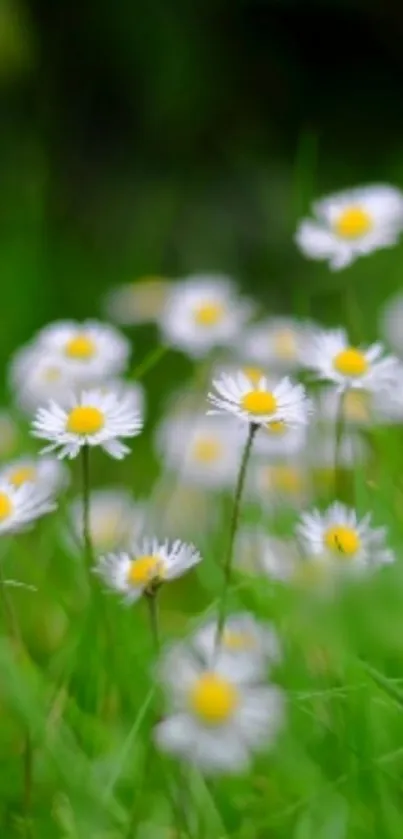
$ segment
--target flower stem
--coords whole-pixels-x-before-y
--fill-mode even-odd
[[[83,504],[83,538],[86,563],[89,569],[92,567],[93,561],[93,551],[90,528],[90,481],[89,458],[89,448],[86,444],[82,449],[82,482]]]
[[[224,578],[217,624],[216,643],[216,648],[218,648],[221,638],[224,626],[226,614],[228,594],[231,582],[232,564],[235,540],[239,522],[240,510],[247,468],[248,463],[252,448],[254,438],[259,426],[251,422],[241,461],[236,485],[230,524],[228,543],[223,565],[223,570]]]
[[[142,378],[147,373],[156,366],[165,355],[169,349],[169,347],[164,345],[160,345],[146,356],[132,372],[131,377],[133,380],[137,381]]]
[[[335,451],[334,476],[335,498],[341,500],[343,488],[342,475],[342,466],[341,459],[344,425],[345,398],[348,391],[346,390],[341,392],[336,418],[335,437]]]
[[[146,594],[146,599],[148,607],[150,628],[153,641],[154,649],[157,656],[160,652],[161,644],[159,624],[159,615],[158,596],[157,592],[151,592]]]

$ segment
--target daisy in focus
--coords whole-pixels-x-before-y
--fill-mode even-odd
[[[395,385],[398,365],[397,359],[391,356],[384,356],[384,350],[382,345],[378,343],[372,345],[366,349],[350,345],[344,329],[322,331],[314,337],[305,355],[306,366],[314,371],[318,379],[334,382],[339,393],[349,388],[356,388],[371,391],[382,390]]]
[[[137,281],[125,284],[111,290],[107,295],[104,302],[105,314],[114,322],[124,326],[128,326],[157,321],[161,315],[170,287],[169,281],[161,277],[151,276],[141,278]]]
[[[39,488],[33,483],[25,483],[17,487],[3,478],[0,481],[0,533],[11,533],[23,530],[37,519],[50,512],[56,510],[56,505],[53,500],[48,496],[44,496],[43,488]]]
[[[251,424],[264,425],[271,422],[284,423],[290,426],[298,426],[307,424],[311,408],[310,402],[302,385],[292,383],[290,379],[286,377],[275,383],[271,386],[267,379],[261,378],[255,386],[251,386],[251,381],[244,373],[240,372],[234,376],[224,375],[212,381],[215,392],[208,393],[208,399],[213,407],[208,413],[213,414],[230,413],[242,420]]]
[[[386,528],[371,528],[371,518],[369,514],[359,520],[355,510],[347,507],[339,502],[334,502],[323,514],[315,509],[311,512],[302,514],[297,529],[297,535],[304,553],[311,559],[315,558],[335,573],[358,573],[383,565],[392,563],[395,558],[393,552],[385,546]]]
[[[37,488],[38,493],[48,497],[56,495],[68,486],[70,478],[68,471],[60,462],[59,460],[53,457],[46,457],[36,458],[27,456],[19,458],[5,466],[0,472],[0,480],[5,480],[13,486],[17,488],[21,487],[28,483],[32,484]]]
[[[328,261],[330,269],[339,270],[348,266],[359,256],[366,255],[378,249],[392,246],[396,244],[403,228],[403,195],[401,191],[389,185],[375,185],[348,190],[334,194],[315,203],[313,207],[315,220],[304,219],[297,229],[296,242],[304,255],[312,259]]]
[[[241,450],[245,442],[244,435],[240,434],[239,426],[235,422],[231,428],[221,416],[211,419],[196,413],[184,412],[167,417],[157,431],[157,446],[166,465],[180,474],[184,481],[201,486],[220,489],[232,487],[235,481],[239,464]]]
[[[295,320],[291,318],[279,317],[272,317],[253,325],[247,330],[245,338],[242,344],[242,351],[246,358],[252,363],[264,366],[270,370],[285,373],[295,371],[302,366],[302,361],[305,345],[310,340],[314,330],[313,325]]]
[[[146,512],[143,504],[136,503],[129,492],[124,489],[112,488],[91,491],[89,513],[89,525],[91,541],[94,551],[98,554],[114,551],[127,550],[132,543],[141,537],[145,522]],[[83,544],[83,503],[82,498],[78,498],[70,505],[68,513],[76,543]]]
[[[37,345],[29,344],[19,349],[12,359],[9,371],[9,382],[15,402],[22,411],[30,415],[41,405],[52,399],[62,403],[66,400],[68,393],[74,390],[75,385],[69,366],[61,358],[55,358],[50,354],[38,349]]]
[[[252,614],[246,612],[228,616],[221,635],[217,654],[220,660],[236,666],[239,664],[242,670],[251,680],[264,678],[269,667],[278,664],[281,659],[281,648],[279,639],[272,625],[258,622]],[[202,656],[205,661],[211,661],[215,654],[217,645],[217,634],[218,624],[217,620],[210,620],[193,635],[191,642],[196,652]]]
[[[250,666],[244,668],[240,659],[234,660],[230,657],[202,660],[182,643],[168,650],[160,665],[159,677],[168,694],[171,713],[157,727],[155,733],[156,743],[161,750],[193,764],[206,773],[236,773],[248,769],[253,752],[258,752],[273,744],[284,720],[284,696],[278,688],[249,681]]]
[[[145,540],[129,552],[113,553],[100,557],[97,565],[94,570],[107,586],[123,596],[124,601],[129,605],[135,602],[144,594],[153,594],[160,585],[181,576],[201,561],[201,555],[192,544],[184,543],[178,540],[172,543],[153,540]]]
[[[172,285],[160,321],[160,326],[164,339],[168,344],[184,351],[194,358],[202,357],[215,347],[227,345],[236,340],[245,323],[252,314],[252,305],[239,298],[233,283],[228,277],[217,275],[195,275]]]
[[[80,396],[71,396],[69,407],[62,407],[52,400],[47,408],[39,408],[32,424],[32,435],[50,442],[43,450],[43,454],[59,449],[58,458],[73,458],[78,455],[83,446],[99,446],[112,457],[119,460],[129,453],[130,449],[119,439],[139,435],[143,425],[141,416],[134,408],[130,396],[120,397],[112,391],[104,395],[101,388],[81,392]]]
[[[127,339],[117,330],[113,326],[95,321],[89,320],[82,323],[71,321],[59,321],[48,325],[39,332],[36,338],[36,347],[57,363],[59,361],[67,366],[71,379],[78,384],[85,386],[91,386],[99,382],[121,374],[126,368],[130,352],[130,345]]]

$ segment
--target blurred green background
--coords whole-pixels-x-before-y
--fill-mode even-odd
[[[378,304],[401,283],[402,248],[379,253],[334,276],[325,265],[304,261],[291,242],[296,222],[315,195],[363,182],[388,181],[403,186],[403,60],[402,55],[403,7],[384,0],[318,0],[306,3],[298,0],[152,0],[144,2],[95,0],[82,4],[41,0],[0,0],[1,191],[0,264],[4,327],[0,332],[0,357],[4,367],[11,351],[46,321],[59,317],[99,315],[102,292],[112,285],[146,274],[163,273],[170,277],[208,269],[236,275],[243,289],[257,294],[269,309],[315,316],[334,323],[347,315],[359,339],[375,334]]]

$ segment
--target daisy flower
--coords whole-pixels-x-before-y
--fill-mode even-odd
[[[16,459],[3,468],[0,473],[0,480],[5,480],[12,485],[17,488],[21,487],[28,483],[32,483],[43,496],[54,496],[68,485],[70,478],[67,469],[62,465],[58,459],[51,457],[44,457],[38,458],[27,456]]]
[[[316,558],[327,565],[332,570],[338,572],[358,572],[394,562],[394,553],[385,546],[386,528],[371,528],[371,518],[369,514],[360,519],[355,511],[336,501],[323,513],[315,509],[311,512],[302,514],[297,529],[297,535],[305,554],[312,558]]]
[[[66,365],[73,380],[84,385],[90,386],[101,381],[121,374],[126,368],[130,351],[130,345],[127,339],[111,325],[89,320],[82,323],[71,321],[58,321],[47,326],[38,333],[36,340],[37,347],[57,362],[59,360]]]
[[[260,426],[259,432],[256,436],[254,446],[255,454],[277,459],[293,457],[299,454],[305,448],[307,440],[307,426],[302,425],[298,426],[290,425],[284,421],[278,420],[269,422]]]
[[[67,394],[74,390],[75,383],[72,378],[71,371],[67,364],[62,360],[40,349],[34,344],[29,344],[19,349],[12,360],[9,371],[9,383],[16,403],[21,410],[30,415],[41,405],[52,399],[62,403],[66,400]]]
[[[257,384],[252,387],[250,379],[241,372],[234,376],[228,376],[224,374],[212,382],[216,392],[208,393],[208,399],[214,408],[207,413],[212,414],[231,413],[242,420],[252,424],[263,425],[272,422],[283,422],[290,426],[306,425],[310,411],[310,403],[302,385],[292,383],[288,377],[282,379],[271,387],[267,378],[261,378]]]
[[[131,450],[122,443],[120,438],[137,436],[140,432],[143,424],[140,415],[133,407],[131,398],[127,396],[120,398],[113,392],[105,394],[99,388],[82,392],[80,396],[71,396],[69,407],[64,408],[52,400],[47,408],[39,408],[32,425],[32,432],[34,436],[50,441],[50,444],[43,449],[43,454],[60,448],[58,457],[75,458],[83,446],[100,446],[114,459],[121,459]]]
[[[194,546],[177,540],[170,544],[168,541],[162,542],[155,540],[145,540],[129,552],[113,553],[100,557],[95,571],[108,587],[123,595],[124,601],[128,604],[134,603],[144,594],[151,594],[161,584],[181,576],[201,561],[201,556]]]
[[[141,536],[146,518],[146,512],[143,504],[135,503],[130,493],[126,489],[109,488],[92,491],[90,496],[89,519],[89,526],[92,545],[97,554],[128,549],[133,542]],[[82,534],[83,520],[83,503],[82,498],[77,498],[70,506],[68,513],[75,540],[80,544],[83,540]]]
[[[339,393],[348,388],[357,388],[372,391],[382,390],[389,386],[393,386],[396,381],[398,362],[393,356],[383,356],[384,350],[382,344],[376,343],[367,348],[356,347],[349,344],[347,335],[344,329],[319,332],[313,339],[305,355],[306,366],[315,371],[317,378],[334,382]]]
[[[169,281],[160,277],[150,276],[141,278],[134,282],[124,284],[113,289],[108,293],[104,301],[104,311],[111,320],[124,326],[128,326],[155,321],[160,317],[170,286]]]
[[[261,576],[280,582],[288,582],[294,574],[294,569],[298,556],[294,540],[268,536],[264,529],[257,527],[246,527],[239,531],[237,538],[235,552],[235,565],[239,570],[254,576]]]
[[[157,744],[160,749],[193,764],[206,773],[237,773],[248,769],[252,753],[272,744],[283,722],[284,712],[284,701],[282,692],[276,687],[266,687],[249,681],[250,666],[244,668],[241,661],[226,656],[204,662],[182,643],[168,651],[160,664],[159,677],[168,694],[172,713],[157,726],[155,734]]]
[[[44,497],[43,488],[39,488],[33,483],[26,483],[18,487],[2,478],[0,480],[0,533],[8,533],[17,532],[26,529],[26,526],[42,516],[56,509],[56,504],[48,497]]]
[[[345,191],[326,197],[313,205],[315,220],[304,219],[299,225],[296,235],[296,243],[304,254],[312,259],[328,261],[331,269],[338,270],[350,265],[357,257],[368,254],[375,250],[396,244],[403,227],[403,195],[400,190],[388,185],[375,185]]]
[[[160,327],[165,340],[170,344],[186,352],[193,357],[198,358],[207,354],[212,348],[230,344],[239,334],[245,322],[252,313],[251,303],[240,300],[231,279],[220,275],[196,275],[176,283],[172,286],[160,319]]]
[[[312,324],[300,322],[291,318],[279,317],[271,317],[249,327],[242,343],[242,353],[250,362],[267,367],[270,370],[276,370],[284,373],[297,370],[302,365],[302,357],[306,343],[311,338],[314,328]]]
[[[245,441],[244,435],[240,434],[238,425],[234,422],[233,427],[229,427],[224,418],[218,417],[210,419],[196,413],[184,412],[182,414],[170,416],[164,420],[157,432],[157,446],[167,466],[180,474],[184,481],[211,488],[233,487],[239,466],[240,454]]]
[[[343,422],[346,426],[357,427],[366,427],[377,424],[398,424],[403,423],[403,367],[399,364],[396,368],[396,383],[393,389],[385,389],[377,391],[350,389],[345,392],[342,405],[340,407],[340,396],[336,389],[332,387],[323,389],[316,399],[316,414],[318,419],[331,424],[336,422],[341,407],[342,407]]]
[[[277,664],[281,659],[281,649],[278,637],[273,627],[268,624],[259,623],[252,614],[246,612],[228,616],[221,634],[218,651],[216,652],[217,644],[218,620],[210,620],[196,632],[192,638],[192,648],[207,661],[211,661],[216,653],[224,662],[228,659],[235,667],[239,663],[242,670],[252,680],[262,678],[266,675],[269,666]]]
[[[310,495],[306,463],[300,459],[268,461],[257,458],[256,462],[252,464],[248,486],[249,495],[263,508],[286,507],[298,508],[306,504]]]
[[[330,469],[334,470],[336,454],[336,439],[334,431],[324,432],[319,433],[317,429],[313,429],[311,438],[309,439],[306,452],[308,464],[315,469]],[[367,462],[370,455],[370,450],[366,442],[357,432],[351,431],[344,431],[337,453],[338,465],[340,468],[349,469],[360,464]]]
[[[15,452],[18,446],[20,438],[20,431],[15,421],[10,412],[4,409],[0,409],[0,458],[5,459],[13,455]]]
[[[140,382],[132,381],[128,381],[121,379],[114,379],[102,383],[98,388],[105,394],[113,392],[120,398],[124,398],[132,402],[133,408],[143,416],[145,415],[146,400],[144,387]]]

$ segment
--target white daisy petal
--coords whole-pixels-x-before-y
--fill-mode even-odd
[[[305,365],[314,371],[319,379],[330,381],[336,385],[339,392],[348,389],[363,389],[369,391],[384,390],[388,388],[395,389],[399,374],[399,365],[397,359],[391,356],[379,358],[383,351],[382,345],[375,344],[366,349],[354,346],[349,343],[346,332],[342,329],[319,332],[312,337],[310,344],[306,349],[304,357]]]
[[[236,377],[230,378],[224,374],[219,378],[213,381],[214,390],[208,394],[208,400],[214,408],[207,413],[230,413],[242,420],[251,424],[262,425],[272,422],[285,422],[289,427],[307,424],[311,409],[311,404],[302,385],[292,383],[289,378],[282,379],[271,388],[267,380],[263,377],[256,386],[251,386],[250,380],[240,372]]]

